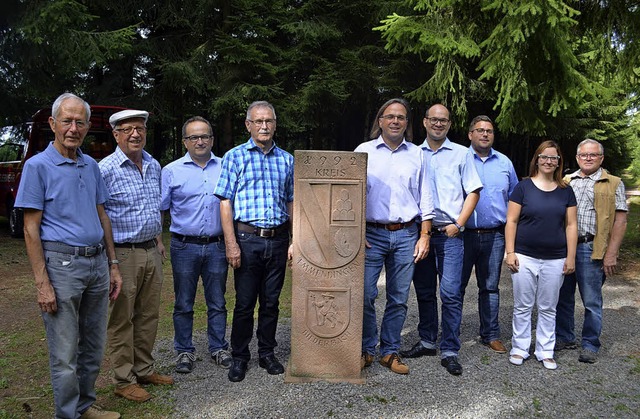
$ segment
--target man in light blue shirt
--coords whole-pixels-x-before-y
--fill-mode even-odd
[[[170,247],[175,299],[173,315],[174,333],[174,348],[178,354],[176,373],[191,373],[195,359],[195,347],[192,340],[194,305],[198,281],[201,276],[207,308],[207,327],[208,349],[214,362],[223,368],[229,368],[232,360],[228,350],[229,345],[225,338],[227,313],[225,297],[228,268],[220,218],[220,200],[213,194],[221,169],[221,159],[211,152],[214,140],[211,125],[206,119],[196,116],[187,120],[182,127],[183,142],[187,150],[186,155],[167,165],[162,171],[162,195],[160,209],[171,213],[171,243]]]
[[[446,136],[451,125],[449,110],[442,105],[436,104],[427,110],[423,123],[427,132],[427,137],[421,146],[427,160],[428,174],[434,199],[435,215],[433,220],[432,235],[429,255],[415,267],[413,279],[419,310],[419,323],[418,328],[420,339],[410,350],[400,352],[404,357],[436,356],[436,342],[438,334],[438,316],[436,292],[439,276],[442,311],[441,364],[450,374],[459,375],[463,372],[458,360],[458,352],[460,348],[459,334],[462,315],[461,271],[464,252],[463,243],[465,224],[472,213],[478,201],[482,184],[467,148],[451,142]]]
[[[375,302],[378,294],[377,281],[384,266],[386,275],[386,303],[380,331],[380,364],[399,374],[408,374],[409,368],[399,357],[402,329],[406,317],[408,296],[415,264],[426,256],[429,250],[433,204],[428,180],[425,158],[419,147],[404,138],[412,139],[410,107],[404,99],[390,99],[379,109],[370,136],[372,140],[358,146],[355,151],[368,153],[367,173],[366,246],[362,351],[361,367],[371,366],[378,341]],[[421,232],[416,222],[421,221]]]
[[[479,333],[481,342],[497,353],[507,353],[506,348],[500,339],[499,312],[499,283],[505,247],[504,228],[509,198],[518,181],[512,162],[503,154],[493,149],[494,137],[493,123],[489,117],[481,115],[474,118],[470,123],[468,137],[471,142],[469,150],[483,185],[479,200],[473,213],[467,222],[464,237],[464,257],[461,290],[464,299],[465,290],[474,267],[479,292],[478,297],[478,306],[480,321]]]

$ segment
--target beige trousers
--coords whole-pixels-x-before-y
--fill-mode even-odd
[[[137,382],[137,377],[142,377],[150,375],[154,372],[154,360],[152,352],[156,337],[159,317],[159,309],[163,277],[162,272],[162,257],[155,246],[149,250],[124,248],[116,248],[116,257],[121,262],[119,266],[123,282],[123,286],[120,294],[115,302],[111,303],[107,334],[108,334],[107,350],[114,376],[113,380],[117,387],[121,388]]]

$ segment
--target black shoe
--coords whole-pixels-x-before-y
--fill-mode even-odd
[[[192,372],[193,368],[193,363],[195,360],[195,356],[193,353],[183,352],[178,355],[176,363],[175,371],[178,373],[182,373],[184,374]]]
[[[441,361],[441,365],[445,367],[450,374],[455,375],[461,375],[463,370],[462,367],[459,363],[456,356],[450,356],[443,358]]]
[[[273,354],[267,356],[259,358],[259,367],[266,369],[268,373],[272,375],[276,375],[284,373],[284,367]]]
[[[229,380],[233,382],[239,382],[245,378],[248,362],[243,360],[234,358],[230,369],[228,375]]]
[[[572,342],[556,341],[555,348],[554,346],[554,351],[571,350],[577,349],[577,343],[574,341]]]
[[[436,348],[425,348],[419,340],[410,350],[406,351],[400,351],[400,355],[405,358],[416,358],[424,356],[436,356]]]

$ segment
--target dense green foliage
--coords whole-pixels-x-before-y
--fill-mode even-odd
[[[587,136],[604,141],[607,152],[606,166],[618,173],[629,165],[637,152],[639,124],[637,116],[640,70],[640,4],[629,0],[596,1],[526,0],[507,1],[415,0],[396,1],[274,0],[142,0],[128,3],[105,0],[4,0],[0,16],[0,77],[7,81],[0,85],[4,106],[0,108],[0,121],[21,121],[66,89],[80,94],[90,102],[143,108],[153,111],[150,150],[165,163],[181,154],[180,131],[182,121],[197,113],[214,122],[217,155],[245,140],[244,113],[251,100],[265,99],[274,103],[278,114],[278,143],[289,150],[306,148],[350,150],[366,139],[377,107],[388,98],[402,95],[412,100],[416,142],[424,136],[420,117],[431,103],[442,102],[451,108],[454,126],[449,137],[466,145],[466,124],[477,113],[493,117],[499,129],[496,146],[511,157],[522,175],[532,150],[543,137],[558,140],[570,156],[578,142]]]

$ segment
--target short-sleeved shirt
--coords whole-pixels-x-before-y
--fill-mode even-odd
[[[188,152],[183,157],[169,164],[162,169],[162,186],[161,211],[170,210],[171,218],[170,232],[188,236],[218,236],[222,234],[222,230],[220,218],[220,199],[213,194],[221,171],[221,159],[212,153],[209,160],[203,168],[194,162]]]
[[[487,157],[481,157],[476,154],[473,147],[469,147],[469,151],[472,155],[475,166],[483,185],[478,202],[473,213],[465,225],[469,228],[476,229],[490,229],[500,227],[504,225],[506,221],[507,206],[510,196],[518,182],[518,178],[515,172],[514,166],[507,156],[491,148]]]
[[[222,170],[214,194],[221,199],[229,199],[232,203],[234,214],[234,220],[250,224],[262,228],[274,228],[287,222],[290,216],[287,210],[287,204],[293,201],[293,172],[294,160],[292,155],[278,147],[274,144],[266,154],[255,143],[251,137],[247,142],[232,149],[225,154],[222,161]]]
[[[63,157],[51,143],[43,152],[32,157],[24,165],[15,205],[19,208],[26,208],[42,211],[40,230],[40,240],[61,242],[71,246],[95,246],[103,240],[104,233],[97,212],[96,205],[105,203],[109,195],[95,160],[78,149],[76,161]]]
[[[578,235],[596,234],[596,215],[594,201],[595,184],[601,178],[603,169],[600,168],[589,176],[581,177],[579,170],[570,175],[570,184],[574,191],[578,205]],[[616,211],[628,211],[625,194],[625,188],[623,182],[619,182],[618,186],[615,193],[615,207]]]
[[[435,152],[430,148],[426,139],[420,147],[425,154],[428,168],[428,176],[430,180],[435,210],[435,216],[432,222],[434,226],[448,225],[456,222],[462,210],[466,196],[470,193],[481,189],[483,185],[478,175],[471,155],[466,147],[452,142],[447,138]]]
[[[381,137],[361,144],[354,151],[359,152],[364,152],[368,153],[367,178],[367,193],[366,220],[370,222],[386,223],[405,223],[416,219],[423,220],[433,219],[433,202],[427,175],[427,168],[424,156],[420,148],[414,144],[403,141],[395,150],[391,150]]]
[[[567,246],[565,222],[567,208],[577,206],[576,198],[571,187],[562,188],[558,187],[552,191],[543,191],[536,187],[531,178],[522,180],[514,189],[510,200],[522,206],[517,228],[515,242],[515,252],[539,259],[559,259],[567,257]]]
[[[161,195],[160,185],[161,173],[161,168],[159,164],[150,154],[143,150],[142,173],[118,146],[114,152],[100,161],[99,167],[110,195],[104,206],[111,221],[114,239],[115,243],[138,243],[151,240],[161,233],[160,199]]]

